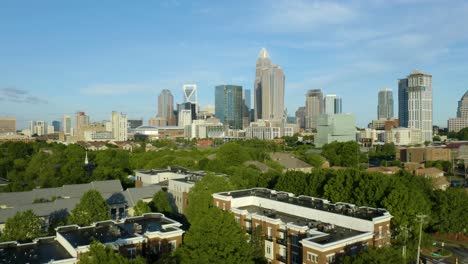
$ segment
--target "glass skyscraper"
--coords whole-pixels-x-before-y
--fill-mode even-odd
[[[242,129],[243,119],[243,112],[244,104],[242,94],[242,86],[230,85],[219,85],[215,87],[215,116],[219,118],[224,125],[228,126],[233,129]]]
[[[386,88],[381,90],[380,90],[378,94],[378,110],[377,108],[378,119],[389,119],[394,117],[394,105],[393,94],[392,89]]]

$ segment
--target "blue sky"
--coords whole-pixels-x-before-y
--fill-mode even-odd
[[[394,98],[397,103],[397,79],[405,77],[415,68],[433,74],[434,106],[434,124],[445,126],[447,118],[456,116],[456,103],[468,88],[468,1],[443,1],[402,0],[346,1],[261,0],[251,1],[183,1],[179,0],[141,1],[40,1],[2,0],[0,4],[0,116],[16,116],[21,129],[30,120],[45,120],[49,122],[76,111],[85,111],[95,121],[108,119],[112,110],[127,112],[130,118],[144,118],[145,122],[157,112],[157,96],[162,89],[171,89],[177,103],[182,101],[182,83],[197,83],[201,105],[214,104],[214,86],[221,84],[236,84],[253,90],[256,57],[262,47],[266,47],[274,63],[282,66],[286,76],[285,103],[291,116],[304,102],[307,89],[321,88],[327,93],[337,94],[343,98],[343,111],[355,113],[361,127],[377,116],[377,90],[387,87],[394,89]]]

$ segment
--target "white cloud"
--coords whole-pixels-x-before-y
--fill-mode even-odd
[[[307,31],[319,28],[328,25],[334,25],[346,23],[357,16],[357,11],[351,7],[342,3],[327,1],[283,0],[282,0],[280,1],[273,2],[273,6],[270,2],[264,4],[273,7],[259,10],[262,14],[264,19],[264,26],[271,31]]]

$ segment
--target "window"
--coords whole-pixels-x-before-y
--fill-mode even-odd
[[[133,248],[129,248],[127,249],[128,255],[128,257],[132,259],[136,257],[136,247],[131,247]]]
[[[171,252],[175,250],[177,246],[176,240],[173,240],[169,241],[169,251],[171,251]]]
[[[326,262],[327,264],[331,263],[335,263],[335,254],[333,253],[334,254],[330,254],[326,256]]]
[[[383,237],[382,234],[382,226],[379,226],[379,239]]]
[[[292,262],[292,264],[298,264],[299,262],[299,257],[297,252],[292,252],[291,258]]]
[[[219,207],[219,201],[216,201],[216,207],[220,208]]]
[[[267,229],[267,236],[270,237],[272,236],[272,229],[273,228],[269,227]]]
[[[311,252],[307,252],[307,259],[309,262],[318,263],[318,255]]]
[[[291,244],[294,245],[298,245],[298,241],[299,241],[298,235],[292,235],[291,238]]]
[[[240,217],[239,216],[235,216],[235,219],[236,223],[240,223]]]
[[[273,242],[266,240],[265,241],[265,258],[269,259],[273,259],[274,257],[274,253]]]

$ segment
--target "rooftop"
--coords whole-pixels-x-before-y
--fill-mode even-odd
[[[218,193],[220,195],[225,196],[229,196],[234,198],[238,198],[252,196],[264,198],[277,201],[320,210],[366,220],[371,220],[377,217],[384,216],[388,211],[380,208],[360,207],[353,204],[343,203],[340,202],[334,203],[329,202],[328,200],[301,195],[296,197],[290,193],[277,191],[264,188],[254,188],[251,189]]]
[[[52,260],[58,261],[73,258],[55,238],[50,237],[48,238],[43,238],[39,239],[32,243],[23,244],[19,244],[15,242],[10,242],[0,243],[0,263],[6,263],[4,264],[15,263],[28,263],[32,264],[41,263],[48,263]]]
[[[276,152],[277,153],[271,153],[270,155],[272,159],[272,160],[276,161],[281,164],[281,165],[287,169],[309,168],[313,167],[309,164],[301,160],[296,158],[293,154]]]

